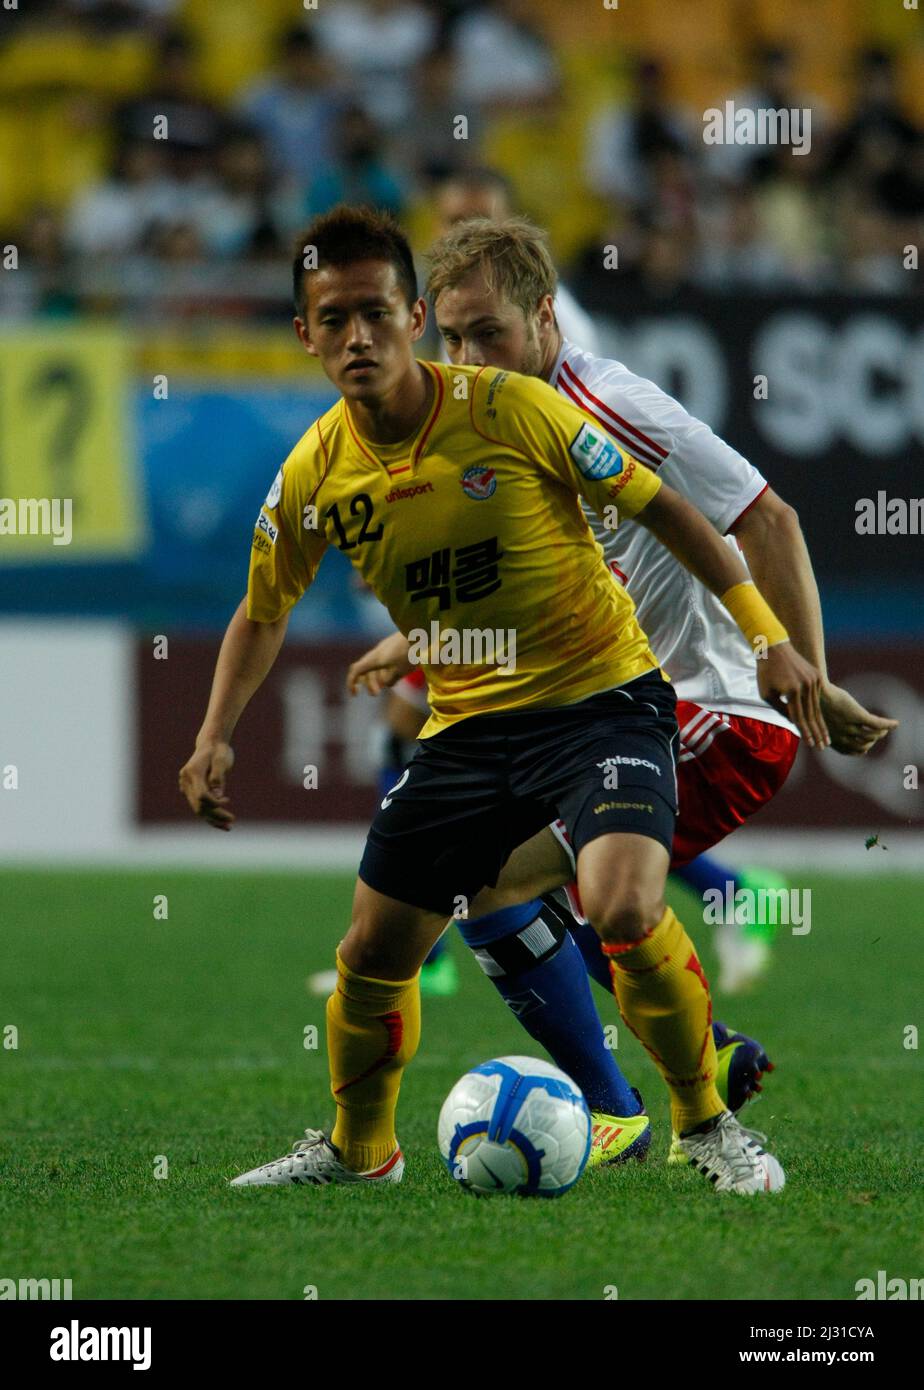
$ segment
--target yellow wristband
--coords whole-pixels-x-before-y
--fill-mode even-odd
[[[721,600],[753,647],[759,643],[767,648],[789,640],[788,634],[752,581],[745,581],[733,586],[721,596]]]

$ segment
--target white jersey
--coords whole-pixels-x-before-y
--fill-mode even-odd
[[[590,315],[586,312],[566,285],[560,281],[553,304],[553,308],[558,326],[563,338],[573,343],[579,342],[585,345],[585,352],[596,353],[598,349],[597,330]]]
[[[755,660],[748,642],[723,604],[640,524],[623,520],[616,529],[607,529],[600,518],[585,506],[588,518],[614,576],[627,587],[651,647],[681,698],[717,712],[747,716],[797,731],[792,723],[761,699],[758,691]],[[565,340],[550,379],[551,384],[593,417],[631,455],[657,472],[660,478],[691,501],[738,552],[737,543],[727,533],[769,486],[755,467],[653,383],[638,376],[617,361],[596,357]]]

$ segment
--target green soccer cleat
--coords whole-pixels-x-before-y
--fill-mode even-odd
[[[459,985],[458,968],[451,955],[444,951],[436,960],[421,967],[419,984],[421,996],[432,997],[453,997],[458,991]],[[317,997],[328,998],[335,991],[337,984],[337,969],[328,969],[309,976],[305,983],[309,993]]]
[[[433,963],[422,965],[420,973],[420,992],[422,997],[452,997],[458,992],[459,984],[458,967],[450,954],[444,950]]]
[[[741,995],[749,992],[761,981],[770,964],[771,947],[776,934],[776,921],[772,920],[741,924],[727,923],[716,930],[715,943],[719,964],[718,991],[728,995]],[[762,901],[756,896],[762,890],[773,892],[782,891],[788,892],[789,884],[783,876],[765,868],[749,867],[736,872],[737,887],[755,894],[755,903]]]
[[[785,876],[771,869],[759,866],[747,866],[740,869],[736,875],[738,886],[756,894],[761,890],[789,892],[790,884]],[[743,929],[745,936],[755,938],[771,944],[776,937],[776,922],[759,922],[752,924],[746,924]]]

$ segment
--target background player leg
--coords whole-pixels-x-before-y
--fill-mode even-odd
[[[734,922],[720,924],[715,931],[715,942],[719,963],[718,991],[727,994],[743,994],[753,988],[765,973],[770,961],[770,951],[775,935],[775,924],[767,922],[742,923]],[[672,872],[705,899],[705,893],[718,891],[724,901],[727,895],[734,901],[737,890],[742,887],[756,895],[760,889],[788,890],[788,882],[783,876],[766,869],[745,867],[735,870],[712,855],[704,853]]]
[[[385,713],[388,735],[383,752],[383,762],[379,774],[380,799],[386,796],[389,789],[398,779],[415,752],[419,733],[426,721],[429,710],[426,683],[421,670],[417,667],[415,680],[403,679],[397,688],[388,691]],[[454,995],[458,989],[458,971],[450,949],[450,935],[447,930],[433,945],[422,965],[420,977],[420,992],[423,997],[445,997]]]

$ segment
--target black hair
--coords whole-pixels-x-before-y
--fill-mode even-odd
[[[515,204],[516,200],[514,187],[510,179],[499,170],[488,166],[463,166],[449,169],[439,182],[440,186],[456,183],[470,192],[485,187],[492,188],[504,194],[512,208]]]
[[[410,308],[418,298],[417,276],[410,246],[398,222],[389,212],[371,207],[340,204],[328,212],[313,219],[298,237],[293,258],[293,297],[298,316],[307,323],[307,278],[313,271],[329,266],[341,267],[363,260],[383,260],[394,266],[399,284]],[[313,264],[307,269],[305,262],[309,248],[314,252]]]
[[[295,25],[283,30],[277,38],[277,48],[281,57],[287,57],[296,53],[312,53],[317,51],[318,45],[314,34],[300,25]]]

